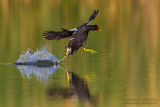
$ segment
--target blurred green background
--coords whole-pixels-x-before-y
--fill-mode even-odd
[[[91,93],[94,97],[93,99],[97,99],[97,105],[102,106],[119,107],[130,106],[141,107],[144,105],[137,104],[137,100],[142,103],[144,102],[143,98],[150,99],[152,103],[156,101],[156,104],[148,104],[150,101],[145,101],[145,107],[150,106],[160,107],[160,82],[159,84],[160,78],[160,55],[160,41],[160,16],[159,12],[160,8],[160,0],[82,0],[0,0],[0,107],[47,107],[56,105],[57,106],[90,106],[90,104],[80,104],[73,100],[76,98],[69,99],[57,98],[50,100],[46,95],[46,89],[52,84],[58,84],[66,87],[66,78],[61,68],[57,71],[57,73],[50,77],[48,82],[41,81],[39,82],[36,77],[29,80],[23,77],[14,65],[2,65],[4,64],[16,62],[16,61],[22,53],[26,52],[29,47],[33,52],[46,44],[48,50],[59,59],[61,59],[66,51],[64,47],[68,45],[69,38],[58,41],[48,41],[43,38],[42,33],[47,30],[60,30],[60,28],[68,28],[66,29],[74,28],[82,24],[87,22],[94,9],[98,9],[100,11],[97,17],[91,24],[98,24],[102,30],[101,32],[98,31],[90,32],[86,48],[93,49],[100,52],[100,54],[93,55],[80,49],[73,55],[68,56],[68,60],[63,63],[68,70],[69,71],[76,72],[81,78],[86,79]],[[124,104],[129,102],[134,104]]]

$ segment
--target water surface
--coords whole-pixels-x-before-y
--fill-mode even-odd
[[[121,0],[117,1],[113,0],[85,1],[61,1],[41,0],[37,1],[19,0],[2,0],[0,4],[0,17],[1,21],[0,26],[0,101],[0,107],[48,107],[52,106],[61,107],[65,106],[68,107],[94,106],[107,107],[105,106],[114,107],[134,106],[137,107],[160,107],[160,87],[159,83],[160,79],[159,67],[160,63],[159,34],[160,36],[159,27],[160,29],[159,0],[149,1],[145,0],[135,1],[125,1]],[[60,30],[60,28],[73,28],[87,22],[94,9],[99,9],[100,12],[96,18],[91,24],[98,24],[102,30],[101,32],[97,31],[88,33],[89,35],[86,47],[100,52],[99,54],[92,54],[85,52],[80,48],[75,54],[68,56],[66,60],[60,64],[61,66],[40,67],[34,66],[16,66],[10,63],[15,63],[20,57],[20,55],[25,54],[29,47],[31,55],[32,54],[46,45],[46,51],[55,56],[58,60],[62,59],[66,50],[64,47],[67,46],[69,39],[65,39],[58,41],[48,41],[43,38],[42,33],[47,30]]]

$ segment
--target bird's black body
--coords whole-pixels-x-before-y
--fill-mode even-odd
[[[63,39],[68,37],[72,37],[71,38],[67,47],[67,50],[66,55],[69,55],[75,53],[82,45],[84,48],[85,49],[86,44],[89,31],[92,30],[100,30],[98,26],[99,25],[90,25],[88,24],[93,20],[94,20],[98,13],[98,9],[97,12],[95,9],[92,16],[91,14],[91,16],[88,22],[88,23],[86,23],[76,28],[72,29],[65,29],[61,28],[61,31],[47,31],[42,35],[45,36],[46,39],[51,40],[56,40]]]
[[[72,54],[78,50],[79,48],[79,47],[83,46],[85,48],[87,41],[88,34],[90,30],[97,30],[97,26],[95,25],[89,25],[85,24],[81,26],[76,28],[77,30],[73,33],[68,45],[68,55],[71,54]]]

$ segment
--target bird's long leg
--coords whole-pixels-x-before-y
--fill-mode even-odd
[[[66,58],[66,54],[61,61],[61,62]]]
[[[83,47],[84,51],[87,51],[94,54],[98,53],[100,53],[93,50],[84,48]]]
[[[65,54],[65,55],[61,61],[62,61],[67,57],[69,48],[67,48],[67,50]]]

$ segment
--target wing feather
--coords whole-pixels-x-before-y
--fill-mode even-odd
[[[62,27],[62,31],[45,31],[47,32],[43,33],[43,37],[44,35],[45,39],[52,40],[56,40],[63,39],[69,37],[71,37],[74,32],[74,30],[64,29]]]
[[[92,21],[93,21],[98,14],[100,12],[98,10],[94,10],[94,12],[93,13],[89,19],[89,20],[87,24],[87,25]]]

